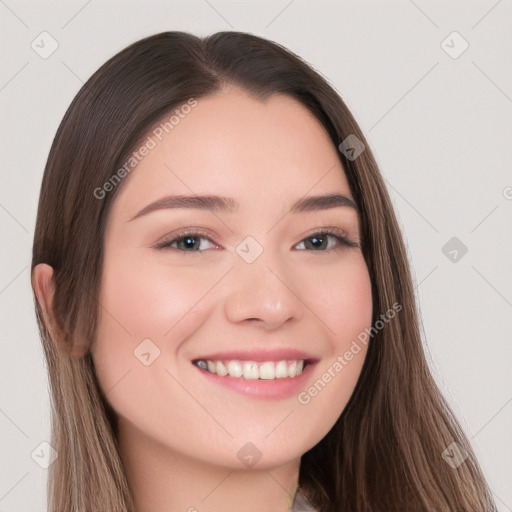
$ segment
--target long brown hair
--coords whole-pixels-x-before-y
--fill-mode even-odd
[[[324,78],[296,55],[278,44],[250,34],[231,31],[200,38],[184,32],[164,32],[141,40],[123,49],[98,69],[77,94],[61,122],[51,147],[42,182],[33,247],[32,271],[39,262],[54,267],[55,292],[49,317],[35,300],[37,319],[48,367],[52,408],[52,444],[59,457],[50,467],[48,482],[48,511],[133,511],[133,503],[118,448],[115,414],[97,380],[89,349],[94,339],[99,308],[98,295],[101,282],[105,223],[122,181],[106,193],[94,194],[105,186],[156,122],[191,98],[199,99],[219,91],[224,84],[234,84],[263,99],[276,93],[289,95],[302,103],[318,118],[336,147],[352,133],[367,147],[355,160],[338,152],[353,196],[360,210],[361,243],[372,285],[374,323],[397,302],[403,307],[398,315],[371,338],[361,375],[347,406],[330,432],[302,457],[298,483],[312,504],[320,511],[447,511],[486,512],[497,509],[469,442],[432,377],[423,350],[412,280],[403,239],[384,182],[366,139],[342,99]],[[441,455],[453,441],[468,457],[454,469]]]

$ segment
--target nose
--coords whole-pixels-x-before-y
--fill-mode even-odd
[[[283,265],[279,265],[275,258],[266,257],[265,251],[255,262],[247,263],[240,258],[235,263],[235,267],[230,274],[229,293],[225,302],[225,313],[228,320],[234,323],[251,322],[261,326],[264,330],[273,330],[288,322],[297,322],[302,318],[306,307],[300,294],[300,279],[289,269],[285,272]]]

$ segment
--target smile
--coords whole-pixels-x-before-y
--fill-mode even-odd
[[[302,374],[304,368],[307,364],[305,360],[300,359],[296,360],[267,361],[261,362],[233,360],[216,360],[200,359],[193,362],[195,365],[207,372],[221,376],[227,376],[249,380],[269,380],[290,378],[294,378]]]

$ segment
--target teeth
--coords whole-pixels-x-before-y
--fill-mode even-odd
[[[217,361],[219,362],[216,362],[216,373],[219,375],[223,376],[227,375],[228,372],[226,368],[222,362],[221,361]]]
[[[301,374],[304,368],[304,360],[284,360],[277,362],[269,361],[265,362],[243,361],[233,360],[223,361],[199,360],[194,363],[204,370],[222,376],[228,375],[235,378],[244,378],[248,380],[269,380],[295,377]]]
[[[275,377],[275,364],[272,362],[264,362],[259,369],[259,377],[262,379],[268,380],[276,378]]]
[[[231,377],[236,377],[238,378],[242,376],[242,365],[237,361],[229,361],[228,366],[228,372]]]
[[[275,369],[275,377],[278,378],[284,378],[288,376],[288,368],[286,362],[287,361],[280,361],[276,364]]]
[[[253,362],[245,362],[243,365],[243,377],[246,379],[258,379],[260,375],[259,369],[257,364]]]

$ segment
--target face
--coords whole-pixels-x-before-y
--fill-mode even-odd
[[[351,349],[358,335],[372,324],[371,283],[359,243],[359,220],[356,210],[350,206],[351,193],[337,153],[323,127],[305,107],[288,96],[276,95],[263,102],[234,87],[198,102],[168,133],[150,132],[154,145],[126,178],[113,205],[106,228],[103,277],[101,282],[99,327],[91,353],[100,383],[125,432],[135,432],[161,454],[178,455],[237,469],[257,459],[259,469],[296,460],[325,436],[342,412],[356,385],[367,350],[362,344],[357,352]],[[171,202],[174,196],[206,196],[230,198],[212,203]],[[329,194],[345,196],[348,200],[321,201],[304,203],[307,198]]]

